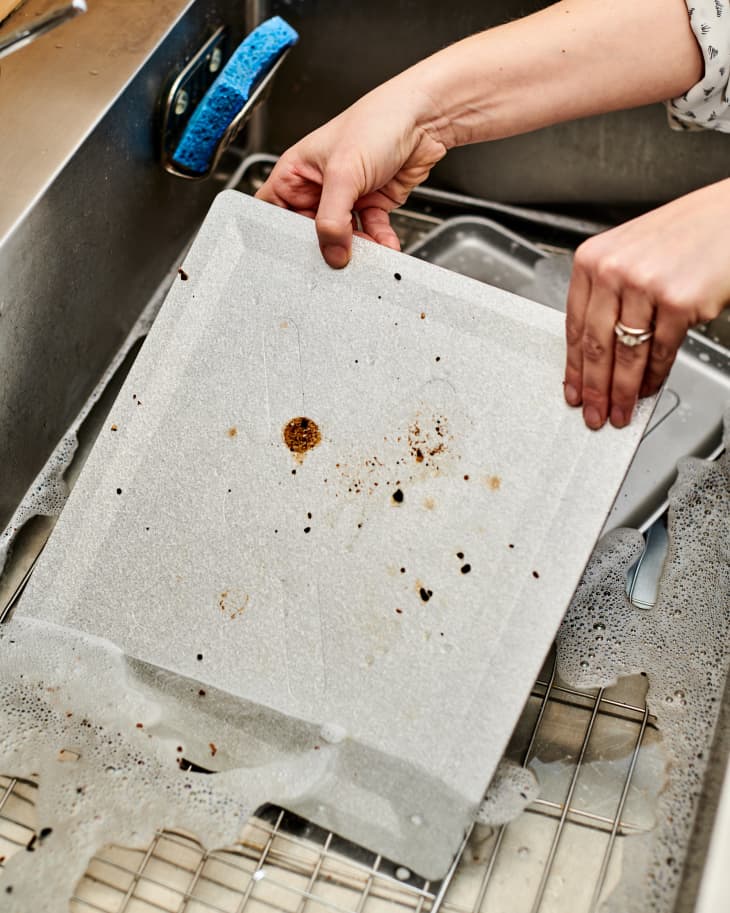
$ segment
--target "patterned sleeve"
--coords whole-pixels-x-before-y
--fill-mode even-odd
[[[684,130],[710,129],[730,133],[730,0],[687,0],[690,23],[701,49],[705,65],[705,72],[702,80],[682,96],[666,102],[669,123],[673,129]]]

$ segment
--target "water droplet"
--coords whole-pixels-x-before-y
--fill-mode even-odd
[[[589,664],[587,660],[582,660],[580,663],[580,668],[585,669],[589,668]]]
[[[410,817],[410,822],[415,826],[421,826],[423,823],[423,817],[419,814],[415,814]]]

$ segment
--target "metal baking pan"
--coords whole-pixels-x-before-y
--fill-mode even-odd
[[[730,402],[730,350],[699,332],[691,331],[681,348],[644,437],[613,507],[605,531],[621,526],[633,526],[645,531],[666,508],[668,490],[675,478],[677,460],[688,455],[711,459],[722,451],[722,418]],[[460,217],[445,221],[407,250],[409,254],[500,288],[525,296],[564,312],[571,269],[571,257],[550,254],[513,232],[490,220],[474,217]]]

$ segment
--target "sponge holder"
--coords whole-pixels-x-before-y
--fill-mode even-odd
[[[188,172],[173,161],[173,156],[182,135],[192,115],[225,64],[228,41],[228,30],[222,25],[204,43],[171,83],[161,102],[160,158],[163,168],[172,175],[187,180],[205,180],[214,173],[224,152],[235,139],[256,110],[268,97],[275,76],[287,56],[289,49],[285,49],[254,87],[244,105],[228,126],[218,141],[207,169],[201,173]]]

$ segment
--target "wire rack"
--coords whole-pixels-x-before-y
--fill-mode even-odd
[[[628,699],[618,688],[586,692],[569,688],[555,679],[554,663],[535,685],[507,753],[527,765],[544,755],[558,756],[560,775],[525,811],[509,824],[494,828],[473,825],[448,876],[440,883],[426,882],[395,863],[372,854],[281,809],[269,805],[250,820],[238,843],[227,849],[207,850],[189,833],[160,829],[147,849],[105,846],[93,858],[70,903],[70,913],[319,913],[438,913],[489,913],[508,909],[512,913],[593,913],[620,874],[620,850],[626,837],[651,827],[637,804],[635,779],[649,732],[656,741],[656,726],[643,700]],[[0,777],[0,868],[8,857],[38,841],[34,812],[35,781]],[[585,778],[606,744],[619,747],[619,758],[603,768],[601,799]]]

